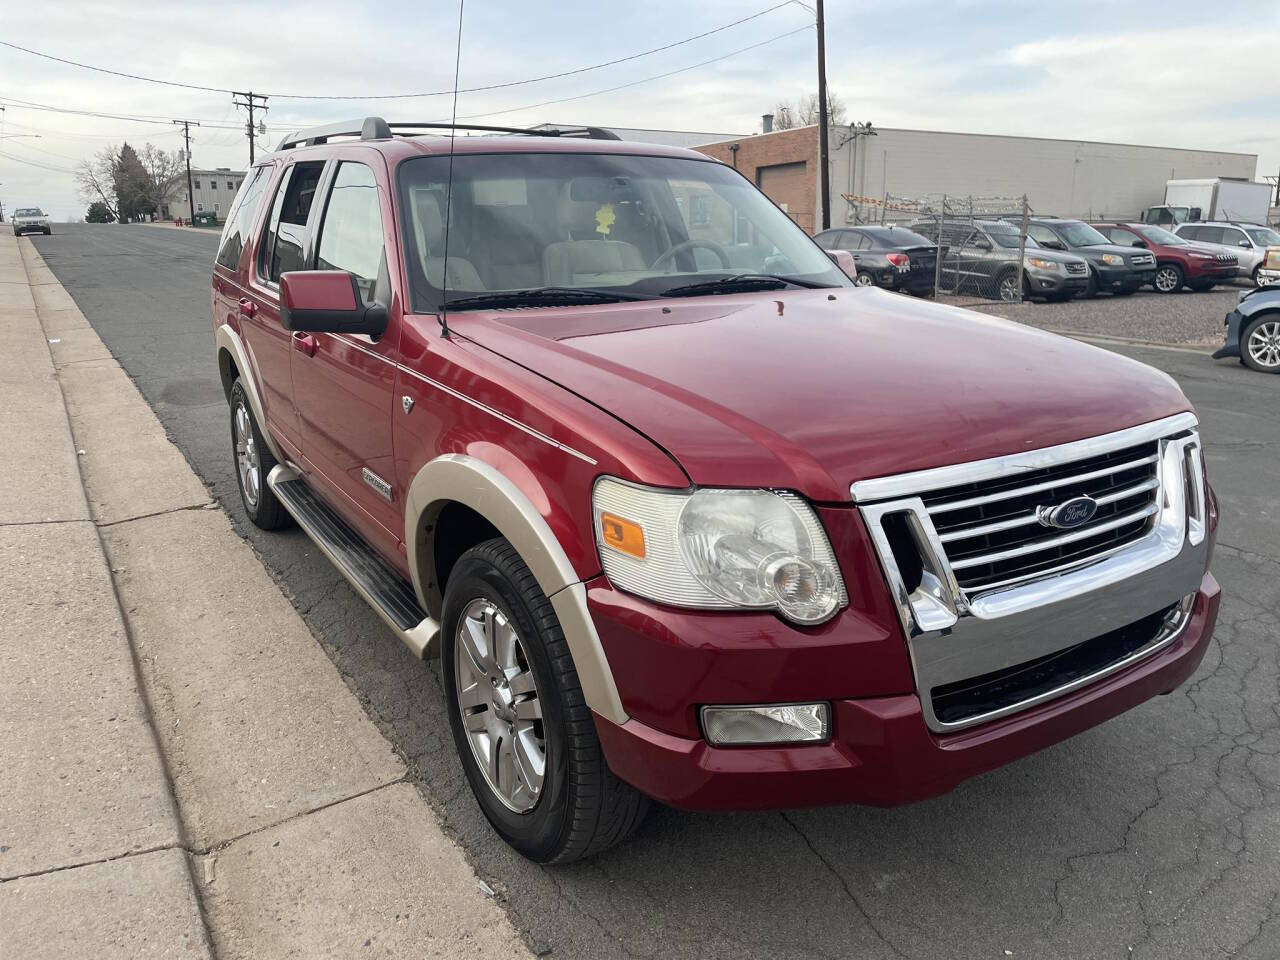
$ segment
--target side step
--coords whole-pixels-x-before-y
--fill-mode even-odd
[[[439,631],[439,624],[427,615],[418,602],[413,586],[375,552],[364,539],[314,493],[292,468],[277,464],[267,479],[268,485],[295,520],[361,595],[419,658],[425,658]]]

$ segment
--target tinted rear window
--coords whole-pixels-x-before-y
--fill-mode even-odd
[[[861,232],[871,240],[873,249],[901,249],[918,246],[932,245],[932,241],[918,233],[904,227],[894,227],[892,228],[860,228]]]

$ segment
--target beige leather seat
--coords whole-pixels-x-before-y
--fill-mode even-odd
[[[443,257],[444,233],[444,222],[438,191],[424,189],[418,189],[411,192],[413,226],[421,258],[424,273],[429,283],[436,288],[446,288],[446,265]],[[447,288],[469,291],[477,291],[487,289],[475,267],[470,261],[450,254],[447,266]]]
[[[571,286],[589,282],[596,276],[627,271],[643,271],[647,266],[639,249],[628,242],[607,239],[597,231],[596,215],[602,205],[594,201],[572,200],[572,181],[562,187],[558,203],[558,214],[562,236],[566,239],[548,244],[543,253],[544,274],[547,285]]]

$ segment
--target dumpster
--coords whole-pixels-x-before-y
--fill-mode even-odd
[[[192,220],[193,225],[198,226],[216,226],[217,222],[215,213],[211,212],[198,212],[193,215]]]

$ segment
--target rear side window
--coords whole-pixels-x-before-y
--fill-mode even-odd
[[[260,277],[278,284],[281,273],[304,269],[304,246],[306,226],[320,177],[324,167],[324,161],[295,164],[286,172],[277,190],[262,247],[259,269]]]
[[[373,299],[375,285],[383,260],[383,231],[377,181],[370,167],[358,162],[342,162],[338,169],[325,211],[320,235],[316,268],[324,270],[344,270],[354,275],[365,300]]]
[[[270,166],[257,167],[244,184],[244,188],[236,195],[224,226],[216,261],[220,265],[235,270],[248,237],[250,228],[269,178]]]

